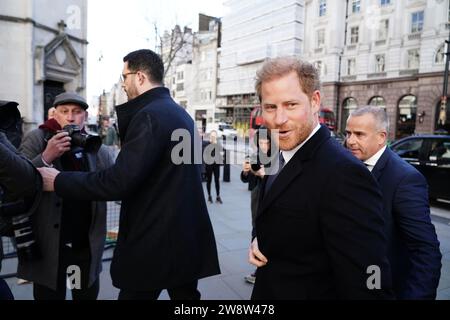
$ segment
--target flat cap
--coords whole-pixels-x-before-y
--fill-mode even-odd
[[[65,92],[56,96],[54,101],[53,106],[56,107],[60,105],[73,103],[78,105],[84,109],[85,110],[89,107],[85,99],[77,94],[72,92]]]

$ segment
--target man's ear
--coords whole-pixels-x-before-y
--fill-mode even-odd
[[[140,85],[144,84],[145,81],[147,77],[145,73],[138,71],[137,74],[139,82]]]
[[[386,144],[387,140],[387,132],[385,131],[380,131],[378,134],[378,144],[381,146]]]
[[[320,109],[321,101],[321,95],[319,90],[315,90],[317,91],[314,91],[311,97],[311,103],[312,109],[314,113],[318,113]]]

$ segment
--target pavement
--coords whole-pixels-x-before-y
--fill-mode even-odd
[[[247,185],[241,182],[239,176],[241,168],[239,165],[231,165],[231,182],[221,182],[221,196],[224,204],[207,204],[215,234],[222,274],[199,280],[199,289],[202,295],[202,299],[209,300],[247,300],[251,297],[252,285],[244,281],[244,276],[249,274],[255,269],[248,262],[248,248],[250,241],[251,233],[250,193],[247,189]],[[450,300],[450,204],[442,203],[434,203],[432,207],[432,219],[437,231],[443,256],[442,263],[442,273],[437,298],[443,300]],[[99,299],[106,300],[117,299],[119,290],[112,286],[109,270],[110,264],[109,259],[113,253],[113,248],[105,250],[104,257],[103,270],[101,274]],[[32,285],[28,284],[18,285],[16,277],[11,277],[6,280],[11,288],[16,299],[32,300]],[[8,259],[3,262],[2,274],[14,273],[17,263],[16,259]],[[163,291],[159,299],[164,300],[169,299],[167,292]],[[212,195],[215,200],[215,189],[212,185]],[[205,193],[206,195],[206,186],[204,182]],[[70,299],[70,293],[66,296]]]

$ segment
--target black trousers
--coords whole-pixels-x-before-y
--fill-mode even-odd
[[[207,165],[206,168],[207,188],[208,195],[211,196],[211,190],[212,176],[214,173],[214,178],[216,193],[217,196],[220,196],[220,187],[219,183],[220,171],[220,165],[214,164],[212,165]]]
[[[73,300],[96,300],[99,292],[99,279],[96,280],[90,287],[88,286],[90,265],[91,260],[89,247],[83,248],[69,247],[65,245],[61,245],[59,264],[58,269],[57,290],[54,290],[45,286],[34,283],[33,286],[33,294],[35,300],[66,300],[67,279],[67,268],[72,265],[79,266],[81,273],[80,289],[71,289],[72,297]]]
[[[168,288],[167,290],[171,300],[200,300],[201,295],[197,288],[198,280],[184,285],[173,288]],[[157,300],[159,296],[163,289],[154,290],[150,291],[134,291],[122,289],[119,294],[118,300]]]

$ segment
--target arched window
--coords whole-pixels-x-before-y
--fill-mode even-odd
[[[346,124],[347,119],[352,111],[354,111],[357,107],[357,102],[355,98],[349,97],[344,100],[342,108],[342,113],[340,130],[344,133],[345,132]]]
[[[314,66],[317,70],[320,76],[325,76],[326,74],[326,67],[324,63],[321,61],[319,60],[314,62]]]
[[[381,107],[385,109],[386,108],[386,104],[384,98],[380,96],[375,96],[370,99],[368,104],[373,106],[377,106]]]
[[[447,97],[446,105],[442,104],[441,105],[441,101],[438,102],[436,106],[435,128],[436,133],[439,133],[450,134],[450,97]]]
[[[414,134],[415,130],[416,121],[417,105],[417,98],[413,95],[408,95],[399,100],[398,107],[397,118],[396,137],[397,139]]]
[[[443,64],[445,60],[444,49],[444,45],[441,45],[437,51],[434,60],[435,64]]]

